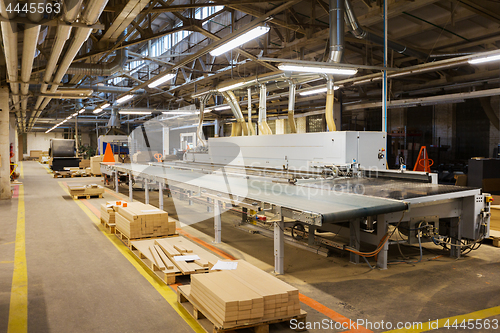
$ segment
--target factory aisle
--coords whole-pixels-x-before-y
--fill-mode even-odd
[[[193,331],[153,286],[117,249],[59,184],[62,180],[53,178],[36,162],[23,162],[24,179],[20,179],[23,189],[14,192],[18,199],[0,202],[1,229],[0,250],[0,332],[7,332],[8,322],[17,316],[17,321],[10,324],[14,331],[22,330],[23,320],[29,331],[46,332],[149,332],[157,331],[186,332]],[[19,233],[16,240],[16,226],[23,217],[18,215],[18,204],[21,200],[25,202],[25,233],[26,275],[23,271],[19,255],[23,250],[19,245],[22,240]],[[23,298],[26,300],[23,278],[27,276],[27,319],[23,312]],[[11,302],[11,290],[17,290],[17,299],[21,301],[14,308]],[[17,277],[12,281],[14,270]],[[9,315],[9,305],[13,310]],[[15,257],[16,241],[18,246]]]

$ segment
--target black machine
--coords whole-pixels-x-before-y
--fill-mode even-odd
[[[51,139],[50,144],[49,154],[52,159],[52,165],[51,167],[53,171],[62,171],[66,167],[79,167],[80,159],[76,157],[76,147],[75,140],[71,139]]]

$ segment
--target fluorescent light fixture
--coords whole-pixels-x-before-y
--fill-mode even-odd
[[[176,76],[176,74],[170,73],[156,80],[149,84],[148,85],[149,88],[153,88],[158,86],[164,83],[169,80],[170,80]]]
[[[302,96],[307,96],[316,94],[325,93],[327,92],[327,88],[325,87],[321,88],[315,89],[314,90],[310,90],[298,93]],[[339,88],[338,86],[334,86],[334,90],[338,90]]]
[[[120,98],[116,101],[117,104],[121,104],[133,98],[133,95],[126,95]]]
[[[215,111],[219,111],[226,110],[232,108],[228,105],[224,105],[224,106],[215,107],[214,109]]]
[[[102,112],[104,110],[101,108],[97,108],[92,112],[95,114]]]
[[[83,109],[79,110],[78,114],[79,112],[80,114],[85,112],[86,111],[85,108],[81,108]]]
[[[59,124],[59,125],[63,124],[69,120],[66,119],[64,120],[60,123]]]
[[[218,89],[219,92],[223,92],[234,89],[241,86],[245,84],[245,82],[238,82],[240,83],[235,83],[235,84],[224,87]]]
[[[187,115],[191,114],[193,115],[198,113],[199,112],[185,111],[178,111],[172,110],[174,111],[166,111],[162,112],[162,114],[169,115]]]
[[[72,117],[76,117],[78,114],[78,112],[74,112],[76,113],[72,114]]]
[[[228,42],[222,45],[209,52],[213,56],[218,56],[235,48],[243,44],[264,34],[268,32],[270,28],[263,26],[259,26],[255,28]]]
[[[110,106],[110,104],[108,103],[106,103],[102,105],[99,107],[102,109],[104,109]]]
[[[69,116],[65,119],[68,120],[72,118],[72,116]]]
[[[353,75],[357,73],[357,69],[348,68],[344,68],[336,67],[338,68],[327,66],[315,66],[299,65],[293,64],[283,63],[278,65],[279,69],[284,71],[299,72],[322,73],[322,74],[345,75]]]
[[[469,64],[479,64],[487,62],[497,61],[500,60],[500,55],[491,55],[493,56],[480,57],[468,60]]]
[[[149,115],[153,112],[147,111],[119,111],[119,114],[132,115]]]

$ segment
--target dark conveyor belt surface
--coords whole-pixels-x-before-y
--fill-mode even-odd
[[[205,174],[183,170],[179,170],[167,167],[151,166],[136,164],[118,164],[114,167],[119,171],[128,173],[132,171],[134,175],[138,175],[158,181],[164,179],[168,185],[180,187],[184,184],[235,196],[248,199],[272,204],[298,211],[315,213],[322,216],[322,223],[329,223],[362,217],[401,211],[407,208],[406,203],[396,200],[342,192],[311,188],[286,184],[280,184],[256,180],[251,180],[244,178],[228,177],[218,174]]]

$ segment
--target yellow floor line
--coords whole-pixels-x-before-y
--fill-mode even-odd
[[[0,264],[9,264],[14,263],[14,261],[0,261]]]
[[[151,276],[146,270],[135,258],[128,248],[124,244],[120,242],[118,238],[113,235],[107,233],[105,229],[101,226],[100,221],[79,199],[73,199],[84,212],[95,224],[99,226],[100,230],[138,271],[161,295],[193,330],[198,333],[202,333],[206,331],[199,325],[197,321],[190,316],[177,302],[177,294],[170,288],[161,282],[155,277]],[[69,194],[67,188],[59,181],[59,185],[63,188],[65,192]]]
[[[470,331],[473,331],[478,328],[479,323],[483,324],[486,322],[482,320],[493,316],[500,315],[500,306],[489,308],[470,313],[446,318],[442,319],[432,320],[428,322],[423,323],[422,326],[414,329],[399,329],[387,331],[384,333],[397,333],[401,332],[416,333],[425,332],[441,328],[448,327],[451,331],[455,331],[455,327],[456,327],[461,328],[461,324],[468,328],[468,325],[472,325]],[[493,328],[494,323],[490,322],[491,328]],[[498,328],[499,323],[496,321],[496,328]],[[454,327],[451,325],[456,325]]]
[[[11,291],[10,306],[9,310],[8,333],[18,333],[27,332],[28,299],[28,281],[26,260],[25,239],[25,213],[24,190],[24,186],[19,186],[17,221],[14,262],[14,266]],[[20,161],[20,178],[23,178],[23,165]]]

